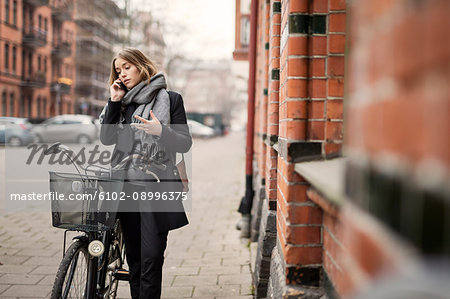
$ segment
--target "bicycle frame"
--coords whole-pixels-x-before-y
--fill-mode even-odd
[[[87,299],[93,299],[97,297],[96,290],[97,279],[98,263],[98,259],[99,258],[90,256],[89,259],[88,268],[87,285],[86,283],[87,295]],[[89,242],[98,239],[92,236],[92,234],[89,234]],[[104,251],[104,253],[102,255],[106,253]]]
[[[105,247],[105,251],[98,257],[89,256],[87,275],[86,279],[87,281],[85,293],[85,299],[92,299],[103,298],[106,285],[106,279],[109,271],[113,271],[117,269],[108,269],[108,257],[110,248],[114,239],[113,231],[106,231],[104,232],[90,232],[85,235],[75,237],[81,242],[89,243],[94,240],[101,240]],[[77,264],[78,259],[76,257],[69,270],[68,279],[65,291],[64,289],[62,298],[67,298],[68,293]],[[123,264],[122,255],[122,250],[120,247],[114,249],[121,264]]]
[[[81,247],[78,248],[75,256],[68,256],[70,262],[70,267],[65,274],[67,278],[64,291],[62,289],[62,299],[67,298],[77,268],[78,258],[81,252],[87,257],[87,271],[85,289],[83,295],[84,299],[93,299],[104,298],[104,295],[110,295],[111,288],[116,281],[123,280],[129,280],[129,274],[126,270],[122,269],[124,247],[120,248],[123,243],[121,234],[116,236],[114,227],[104,231],[92,231],[86,230],[83,235],[76,236],[74,239],[78,239],[78,242],[84,242],[80,245],[90,253],[86,256],[86,251],[82,251]],[[159,177],[149,169],[150,161],[141,154],[134,154],[129,156],[120,162],[116,167],[112,168],[97,167],[97,169],[92,169],[96,165],[88,165],[87,167],[77,166],[75,162],[72,158],[70,149],[64,146],[59,143],[55,143],[46,150],[46,154],[51,154],[63,151],[70,159],[81,178],[86,177],[88,172],[93,172],[97,175],[107,174],[111,178],[113,170],[121,170],[134,160],[141,161],[144,166],[140,169],[145,172],[154,176],[159,183]],[[88,244],[95,240],[101,241],[104,247],[103,253],[96,257],[89,251]],[[65,247],[67,229],[64,234],[63,259],[67,253]],[[166,165],[153,161],[156,168],[165,169]],[[85,188],[89,192],[94,192],[96,186]],[[110,254],[112,256],[114,267],[110,267]],[[107,275],[111,275],[108,285],[106,285]],[[89,209],[89,214],[98,212]],[[119,246],[114,242],[119,239]],[[84,176],[80,171],[80,169],[84,171]],[[116,228],[117,222],[113,224]]]

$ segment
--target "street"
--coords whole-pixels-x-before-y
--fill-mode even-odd
[[[239,232],[234,227],[240,215],[237,211],[240,199],[244,192],[245,136],[244,132],[237,132],[207,140],[195,139],[192,150],[192,173],[192,210],[187,212],[190,224],[180,229],[169,232],[163,275],[163,285],[162,298],[253,298],[250,268],[250,251],[247,240],[239,239]],[[64,231],[51,227],[51,212],[31,211],[15,212],[0,210],[0,298],[49,298],[58,265],[62,257],[62,245]],[[0,169],[1,189],[4,193],[5,171],[5,163],[4,148],[0,148]],[[128,284],[122,281],[119,286],[119,298],[130,298]],[[68,233],[68,242],[75,233]],[[2,202],[0,208],[4,205],[4,195],[1,194]]]

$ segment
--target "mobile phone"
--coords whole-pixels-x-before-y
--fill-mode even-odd
[[[123,82],[120,82],[119,84],[122,90],[123,89],[125,92],[126,94],[128,91],[128,89]]]

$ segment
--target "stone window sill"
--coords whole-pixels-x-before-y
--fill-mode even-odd
[[[330,160],[326,160],[295,163],[295,171],[304,178],[332,204],[339,207],[344,203],[345,199],[344,185],[345,181],[345,168],[347,159],[343,157]]]

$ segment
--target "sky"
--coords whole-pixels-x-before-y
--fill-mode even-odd
[[[164,38],[171,51],[181,53],[189,58],[214,59],[231,59],[234,48],[235,20],[235,0],[168,0],[164,1],[158,0],[130,0],[131,9],[138,9],[147,11],[151,11],[154,18],[164,24],[163,31]],[[119,6],[126,0],[117,0]]]

